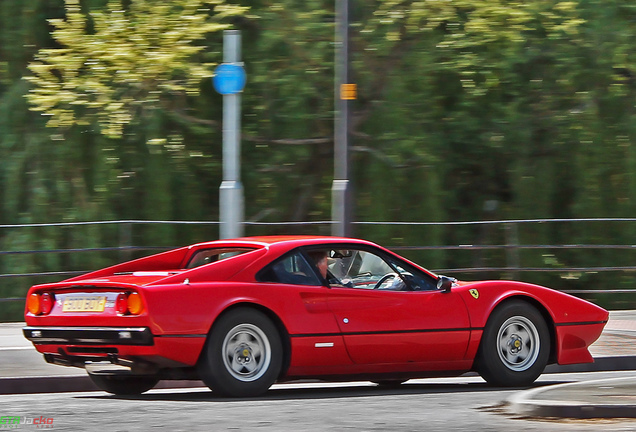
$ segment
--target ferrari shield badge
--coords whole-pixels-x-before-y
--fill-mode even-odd
[[[470,289],[469,292],[472,296],[473,298],[478,299],[479,297],[479,293],[477,289]]]

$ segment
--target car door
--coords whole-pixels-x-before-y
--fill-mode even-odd
[[[373,251],[347,250],[344,254],[336,251],[335,256],[349,255],[349,263],[338,262],[336,257],[330,265],[340,283],[330,283],[328,303],[336,318],[345,341],[345,345],[352,361],[359,364],[404,363],[444,363],[464,360],[470,336],[470,324],[467,309],[462,299],[456,293],[439,291],[432,276],[407,263]]]
[[[294,249],[259,271],[256,277],[259,282],[275,285],[279,303],[278,310],[288,333],[291,350],[291,362],[288,372],[292,375],[310,375],[323,373],[330,368],[348,366],[352,363],[334,316],[328,305],[329,289],[314,267],[300,251]]]

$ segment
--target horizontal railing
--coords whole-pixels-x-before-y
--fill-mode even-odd
[[[502,273],[513,274],[521,272],[575,273],[622,272],[636,272],[636,265],[560,266],[524,266],[520,264],[519,252],[526,250],[564,250],[568,249],[585,250],[636,250],[636,244],[519,244],[517,227],[528,224],[579,223],[636,223],[636,218],[573,218],[569,219],[528,219],[438,222],[352,222],[353,226],[365,229],[376,227],[444,227],[479,226],[501,226],[506,228],[505,237],[506,244],[462,244],[440,245],[394,245],[386,247],[396,252],[437,251],[504,251],[506,255],[506,266],[480,266],[431,269],[439,273]],[[219,226],[219,221],[175,221],[153,220],[113,220],[107,221],[14,224],[0,225],[0,229],[51,228],[77,227],[91,225],[120,225],[119,246],[36,250],[10,250],[0,251],[0,257],[7,256],[54,254],[77,254],[103,252],[127,254],[146,251],[151,252],[168,250],[173,247],[161,246],[132,246],[132,227],[137,225],[210,226]],[[246,229],[265,227],[304,227],[328,229],[335,222],[329,221],[295,222],[266,222],[250,221],[244,223]],[[82,274],[93,270],[71,270],[65,271],[20,272],[0,274],[0,281],[14,278],[67,277]],[[594,290],[595,293],[632,293],[636,290],[624,289]],[[9,302],[24,301],[22,297],[0,298],[0,302]],[[562,290],[575,294],[579,294],[589,292],[584,290]]]

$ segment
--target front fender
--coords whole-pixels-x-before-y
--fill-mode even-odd
[[[471,321],[471,326],[480,339],[491,313],[501,304],[512,299],[525,299],[530,303],[534,305],[544,314],[554,340],[552,344],[554,351],[551,357],[561,364],[588,363],[594,361],[587,348],[599,338],[609,317],[608,311],[594,304],[570,295],[541,286],[517,282],[501,281],[489,281],[491,282],[464,283],[453,289],[458,291],[466,303]]]

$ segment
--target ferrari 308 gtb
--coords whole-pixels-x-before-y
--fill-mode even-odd
[[[302,379],[341,380],[364,379],[383,384],[398,384],[409,379],[436,376],[454,376],[476,370],[487,382],[497,386],[526,386],[535,381],[548,363],[568,364],[593,362],[588,347],[600,336],[609,312],[589,302],[541,286],[509,281],[462,282],[433,273],[371,242],[349,238],[289,236],[244,238],[201,243],[138,259],[60,282],[33,286],[27,294],[24,334],[49,363],[84,368],[96,385],[114,394],[137,394],[149,390],[161,379],[200,379],[218,395],[237,397],[257,395],[266,391],[273,383]]]

